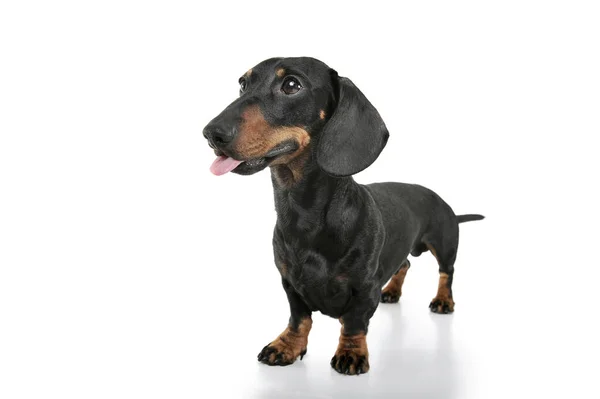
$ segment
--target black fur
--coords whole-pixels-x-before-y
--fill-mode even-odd
[[[273,239],[275,261],[282,275],[282,283],[290,304],[290,328],[297,329],[301,321],[317,311],[341,320],[344,336],[355,336],[367,333],[369,321],[380,301],[382,287],[407,260],[409,254],[417,256],[432,247],[439,262],[439,271],[449,276],[448,288],[450,293],[454,264],[458,247],[458,223],[482,219],[480,215],[456,216],[450,206],[431,190],[418,185],[398,183],[357,184],[351,176],[369,166],[377,158],[387,142],[388,132],[382,119],[374,107],[349,79],[338,77],[337,73],[318,60],[307,58],[278,58],[265,61],[252,69],[251,74],[242,78],[246,86],[240,97],[206,127],[204,133],[218,155],[237,156],[233,146],[238,138],[241,114],[248,106],[258,105],[270,126],[301,126],[310,134],[310,141],[301,170],[301,178],[289,185],[281,184],[276,171],[286,166],[272,167],[274,194],[277,219]],[[303,87],[297,94],[285,95],[280,88],[283,80],[290,75],[297,76]],[[224,140],[214,140],[215,131],[224,136]],[[264,163],[274,162],[277,158],[264,157]],[[283,69],[285,76],[278,76],[276,72]],[[250,165],[258,161],[248,160]]]
[[[336,91],[336,99],[337,105],[332,116],[322,130],[316,155],[316,160],[321,169],[330,175],[339,177],[353,175],[363,170],[375,161],[387,142],[389,135],[387,128],[376,109],[356,86],[347,78],[338,77],[336,72],[332,72],[333,80]]]

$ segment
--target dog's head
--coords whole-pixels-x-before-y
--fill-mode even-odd
[[[240,96],[206,126],[203,133],[218,157],[210,168],[213,173],[219,175],[232,171],[239,174],[248,175],[255,173],[269,166],[289,164],[303,155],[310,154],[322,170],[333,176],[348,176],[359,172],[374,162],[386,144],[389,135],[384,123],[376,109],[349,79],[338,76],[335,71],[317,59],[303,58],[275,58],[264,61],[246,72],[240,79]]]

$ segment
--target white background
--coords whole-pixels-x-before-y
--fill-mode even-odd
[[[433,1],[381,6],[378,2],[186,2],[48,2],[4,1],[0,7],[0,395],[8,398],[379,397],[459,398],[600,397],[598,385],[599,238],[598,143],[600,128],[600,15],[595,2],[557,1],[452,2]],[[427,306],[437,287],[437,267],[431,255],[413,260],[400,305],[381,305],[370,326],[371,372],[363,377],[341,377],[328,367],[339,333],[339,322],[316,313],[307,356],[292,366],[274,368],[258,364],[255,354],[286,327],[289,309],[272,259],[271,236],[275,217],[269,172],[247,177],[228,175],[217,178],[207,171],[214,157],[201,134],[202,127],[237,96],[237,77],[266,57],[315,56],[352,79],[381,112],[392,136],[379,161],[355,178],[361,183],[392,180],[418,183],[434,189],[459,213],[484,213],[485,221],[462,225],[454,288],[457,312],[451,316],[430,315]]]

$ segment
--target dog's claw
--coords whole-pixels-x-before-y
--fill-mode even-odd
[[[368,359],[365,356],[357,355],[354,353],[347,353],[349,354],[334,355],[330,362],[330,364],[334,370],[341,374],[348,375],[357,375],[366,373],[369,369]]]
[[[308,349],[304,349],[300,354],[300,360],[302,360],[304,356],[305,354],[306,356],[307,350]]]
[[[398,295],[393,294],[389,292],[382,292],[380,300],[383,303],[395,303],[399,302],[400,296]]]
[[[298,356],[302,356],[306,353],[306,349],[302,353],[295,356],[290,348],[284,347],[280,347],[270,346],[274,343],[270,343],[270,344],[264,347],[258,355],[257,358],[259,362],[269,365],[284,366],[290,365],[295,361]]]
[[[454,312],[454,303],[451,298],[449,299],[435,298],[431,302],[429,306],[431,312],[441,314],[448,314]]]
[[[364,363],[364,359],[359,359],[358,364],[356,368],[356,374],[358,375],[364,373],[363,368]]]

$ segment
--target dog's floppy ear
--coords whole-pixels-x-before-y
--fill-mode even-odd
[[[389,135],[388,131],[378,112],[359,89],[348,78],[338,77],[336,72],[332,70],[332,77],[337,95],[337,104],[330,118],[323,128],[316,152],[316,160],[321,169],[332,176],[341,177],[353,175],[365,169],[375,161],[385,146]]]

